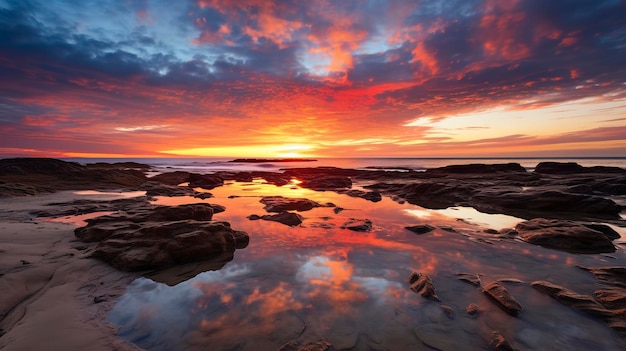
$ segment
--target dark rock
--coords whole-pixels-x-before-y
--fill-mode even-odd
[[[334,213],[337,214],[343,211],[345,209],[341,207],[335,207],[333,210]]]
[[[351,179],[347,177],[335,176],[325,176],[323,177],[315,178],[303,180],[299,185],[301,187],[316,190],[329,190],[350,188],[352,187],[352,183]]]
[[[290,226],[296,226],[301,224],[303,220],[302,216],[296,213],[288,212],[283,212],[273,215],[265,215],[261,216],[261,219],[265,220],[278,222]]]
[[[136,211],[124,219],[133,222],[156,221],[172,221],[185,220],[210,221],[215,212],[221,212],[225,209],[219,205],[212,205],[204,203],[196,203],[194,204],[186,204],[175,206],[157,206],[152,208],[147,211]],[[98,218],[103,220],[103,217]]]
[[[370,220],[366,219],[357,219],[351,218],[349,222],[344,223],[341,227],[343,229],[347,229],[359,232],[368,232],[372,230],[372,223]]]
[[[516,230],[511,228],[507,228],[500,230],[500,232],[499,233],[506,236],[515,236],[519,234],[520,233]]]
[[[586,173],[599,173],[603,174],[612,173],[626,173],[626,170],[618,167],[607,167],[603,166],[585,167],[573,162],[559,163],[561,162],[540,162],[535,168],[536,173],[564,175]]]
[[[408,230],[419,235],[428,233],[436,229],[432,226],[428,224],[423,224],[425,225],[422,225],[408,226],[404,228]]]
[[[33,185],[26,185],[12,182],[6,183],[0,180],[0,197],[5,197],[26,196],[35,195],[42,192],[52,192],[55,190],[52,188],[45,187]]]
[[[539,291],[552,297],[561,303],[585,312],[595,316],[604,317],[611,316],[613,313],[601,305],[590,296],[577,293],[573,291],[558,285],[545,281],[536,281],[531,283],[531,286]]]
[[[264,180],[270,184],[278,186],[283,186],[291,183],[291,177],[280,173],[266,172],[261,172],[257,171],[255,172],[251,172],[249,176],[266,179]]]
[[[261,216],[254,214],[250,215],[247,218],[250,220],[260,220],[261,218]]]
[[[564,163],[560,162],[541,162],[535,167],[534,172],[538,173],[551,174],[573,174],[580,173],[586,168],[574,162],[568,162]]]
[[[77,163],[45,158],[15,158],[13,159],[0,159],[0,196],[26,195],[30,192],[53,192],[59,190],[95,189],[129,187],[136,188],[147,180],[143,171],[134,169],[119,169],[115,167],[106,170],[90,169]],[[16,186],[16,191],[4,191],[7,187]]]
[[[572,193],[587,194],[593,194],[594,190],[593,189],[590,185],[586,184],[577,184],[579,185],[572,186],[567,189],[567,191]]]
[[[454,174],[458,173],[463,174],[480,174],[502,172],[526,172],[526,169],[517,163],[508,163],[506,164],[476,164],[456,165],[452,165],[436,168],[428,169],[424,172],[429,173],[439,173]]]
[[[288,198],[280,196],[268,196],[263,198],[259,201],[265,205],[264,209],[268,212],[300,211],[307,211],[317,207],[321,207],[322,205],[314,201],[308,199],[302,198]]]
[[[309,168],[290,168],[285,170],[283,174],[286,176],[297,179],[302,180],[315,178],[328,176],[347,177],[353,177],[355,176],[371,174],[371,171],[365,171],[352,169],[348,169],[333,167],[313,167]]]
[[[572,221],[546,219],[540,218],[536,218],[531,220],[519,223],[516,228],[523,240],[529,243],[555,249],[576,253],[602,253],[615,252],[616,249],[610,239],[603,233]]]
[[[484,288],[483,292],[494,301],[495,301],[498,306],[510,315],[517,316],[523,309],[519,303],[508,291],[505,287],[498,282],[493,282]]]
[[[30,265],[31,263],[31,262],[24,260],[20,260],[20,263],[23,265]]]
[[[206,221],[211,220],[215,211],[213,206],[205,203],[189,204],[175,206],[159,206],[149,205],[115,215],[103,216],[87,220],[88,226],[77,228],[74,232],[76,236],[84,242],[95,242],[103,240],[109,237],[118,231],[130,231],[138,229],[145,223],[187,220]],[[214,208],[220,209],[221,205]]]
[[[419,205],[427,208],[442,209],[461,203],[467,203],[478,191],[461,183],[453,182],[429,182],[427,183],[421,183],[405,185],[401,186],[400,192],[405,199],[410,203]]]
[[[610,287],[608,288],[600,289],[595,291],[594,294],[596,298],[602,305],[611,310],[622,310],[626,311],[626,289],[617,287]]]
[[[223,179],[217,176],[208,174],[197,174],[191,173],[189,176],[189,187],[193,188],[197,187],[205,189],[212,189],[223,185]]]
[[[590,223],[584,223],[583,225],[593,230],[598,231],[604,234],[608,239],[613,240],[621,238],[621,235],[613,229],[607,225],[602,224]]]
[[[541,175],[541,173],[493,171],[484,165],[472,171],[486,173],[468,173],[472,165],[463,165],[458,167],[444,168],[411,175],[410,181],[397,182],[402,176],[398,175],[393,183],[374,183],[363,187],[380,192],[396,200],[404,199],[410,203],[432,209],[440,209],[456,206],[471,206],[482,212],[491,213],[501,213],[524,218],[542,217],[565,218],[580,218],[582,214],[587,218],[618,219],[622,207],[601,194],[615,194],[626,193],[626,174],[611,173],[607,175],[598,173],[591,175]],[[582,193],[568,191],[573,187],[582,185],[591,186],[594,191]],[[358,175],[353,178],[360,178],[364,175]]]
[[[211,193],[207,192],[194,192],[196,193],[192,196],[199,199],[205,199],[213,197],[213,195]]]
[[[80,173],[86,170],[86,167],[74,162],[68,162],[50,158],[10,158],[8,159],[0,159],[0,175],[10,175],[21,174],[25,175],[36,174],[47,174],[58,175]]]
[[[497,332],[493,332],[491,338],[489,345],[490,349],[490,350],[497,351],[514,351],[513,347],[510,344],[504,337],[501,333]]]
[[[483,230],[484,233],[491,234],[499,234],[501,233],[497,230],[490,228]]]
[[[348,195],[349,196],[353,197],[362,198],[366,200],[374,202],[378,202],[382,200],[382,195],[378,192],[373,192],[375,191],[368,192],[360,190],[340,190],[339,193]]]
[[[471,303],[466,307],[466,313],[472,316],[477,315],[479,311],[479,307],[477,304]]]
[[[576,213],[596,215],[608,218],[617,218],[622,208],[612,200],[601,197],[583,194],[576,194],[553,190],[548,190],[540,189],[538,190],[529,190],[522,192],[497,192],[482,191],[471,198],[471,205],[480,211],[491,213],[509,213],[515,215],[519,213]]]
[[[437,294],[431,278],[427,275],[423,273],[412,272],[408,278],[411,290],[412,290],[420,295],[425,298],[436,301],[440,301],[440,300]]]
[[[94,304],[96,304],[107,301],[107,299],[103,296],[94,296],[93,301]]]
[[[178,196],[194,196],[199,193],[188,187],[183,187],[174,185],[170,185],[154,181],[149,181],[141,185],[141,189],[146,190],[146,196],[167,196],[171,197]]]
[[[190,174],[189,172],[179,171],[169,172],[156,175],[150,178],[150,180],[170,185],[178,185],[182,183],[188,182]]]
[[[596,279],[602,282],[613,286],[620,287],[626,289],[626,267],[612,266],[614,267],[603,267],[591,268],[579,267],[588,271],[594,275]]]
[[[325,351],[330,350],[331,344],[325,340],[322,340],[306,342],[300,342],[296,340],[291,341],[280,347],[278,351]]]
[[[453,233],[456,232],[456,229],[452,228],[454,227],[448,226],[439,226],[439,229],[449,232]]]
[[[471,284],[475,286],[479,286],[481,285],[481,281],[478,275],[477,274],[461,273],[457,273],[456,276],[457,276],[459,280],[464,281]]]
[[[440,306],[442,310],[446,315],[448,318],[452,318],[453,317],[453,313],[454,311],[452,307],[445,305],[441,304]]]
[[[227,222],[202,222],[191,220],[183,221],[163,222],[127,223],[125,227],[123,222],[117,223],[102,223],[97,226],[104,230],[109,230],[110,232],[106,239],[100,242],[94,251],[93,257],[101,259],[116,268],[128,271],[153,269],[165,267],[188,262],[205,260],[227,252],[232,252],[236,249],[246,247],[250,238],[246,233],[233,230]]]

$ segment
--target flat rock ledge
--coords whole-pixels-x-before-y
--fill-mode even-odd
[[[616,249],[611,240],[616,234],[610,227],[599,224],[583,224],[572,221],[538,218],[519,223],[515,228],[523,241],[533,244],[574,253],[608,253],[615,252]]]
[[[296,213],[285,211],[275,214],[259,216],[260,215],[253,214],[247,217],[250,220],[261,220],[259,219],[276,222],[293,227],[300,225],[303,221],[303,217]]]
[[[322,207],[323,205],[311,200],[303,198],[289,198],[281,196],[266,196],[261,199],[260,202],[265,205],[264,209],[268,212],[275,212],[279,213],[287,211],[296,211],[301,212],[310,210],[317,207]]]
[[[491,299],[503,310],[509,314],[513,316],[517,316],[523,309],[519,302],[513,297],[503,285],[498,282],[494,282],[484,287],[483,293],[487,295]]]
[[[545,281],[536,281],[531,284],[532,287],[556,300],[560,303],[603,320],[613,329],[623,334],[626,334],[626,319],[623,312],[626,311],[626,290],[622,288],[618,288],[600,289],[594,293],[599,300],[594,299],[592,296],[581,294],[553,283]]]
[[[84,242],[99,242],[92,253],[92,257],[100,259],[121,270],[130,271],[157,269],[180,264],[211,259],[226,253],[232,253],[237,249],[246,248],[250,238],[245,232],[233,230],[227,222],[212,221],[212,216],[215,210],[212,205],[201,203],[176,206],[148,206],[129,213],[98,217],[88,221],[88,226],[75,229],[75,235]],[[217,210],[222,207],[216,205]]]

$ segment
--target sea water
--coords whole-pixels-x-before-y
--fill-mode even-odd
[[[209,191],[215,196],[204,200],[188,197],[156,197],[153,203],[167,205],[201,202],[216,203],[226,207],[226,211],[215,215],[213,219],[229,222],[234,229],[246,231],[250,236],[250,245],[208,268],[203,264],[186,268],[184,279],[177,275],[180,271],[140,278],[133,282],[111,311],[109,321],[119,327],[119,336],[148,350],[276,350],[290,341],[327,340],[334,349],[367,350],[484,350],[494,330],[504,335],[516,349],[531,350],[611,350],[626,349],[626,341],[603,322],[562,305],[532,288],[530,283],[537,280],[550,281],[583,294],[591,294],[601,286],[591,274],[577,267],[625,266],[626,255],[620,247],[614,254],[578,255],[535,246],[513,239],[504,239],[485,233],[485,229],[499,230],[513,227],[524,219],[498,214],[487,214],[463,207],[433,210],[410,204],[396,202],[387,197],[376,203],[333,192],[321,192],[299,187],[295,184],[276,186],[255,178],[253,182],[230,182]],[[545,159],[321,159],[315,162],[238,164],[225,159],[132,159],[156,166],[161,171],[184,170],[203,173],[225,170],[259,170],[274,171],[288,167],[333,166],[351,168],[425,169],[453,164],[518,162],[530,170]],[[338,213],[328,206],[299,213],[305,218],[301,226],[291,227],[275,222],[247,219],[252,214],[265,215],[261,197],[274,195],[306,198],[322,203],[331,202],[345,210]],[[500,280],[525,309],[518,317],[510,316],[496,306],[476,287],[459,280],[456,273],[467,273],[479,275],[483,285]],[[430,275],[442,302],[427,300],[410,290],[407,277],[413,271]],[[624,167],[625,159],[559,159],[560,162],[576,162],[586,166],[602,165]],[[370,219],[374,225],[371,232],[355,232],[341,227],[353,219]],[[430,224],[436,229],[422,236],[409,232],[405,226]],[[479,315],[471,316],[464,310],[471,302],[479,306]],[[626,229],[614,226],[625,239]],[[617,239],[614,244],[623,248],[624,239]],[[450,316],[441,306],[452,308]],[[105,160],[116,163],[129,160]]]

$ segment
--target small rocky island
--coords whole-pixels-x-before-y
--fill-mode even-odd
[[[317,160],[316,159],[296,158],[285,158],[271,159],[267,159],[261,158],[263,159],[253,158],[242,158],[238,159],[235,159],[228,162],[235,163],[269,163],[276,162],[280,163],[297,162],[316,162]]]

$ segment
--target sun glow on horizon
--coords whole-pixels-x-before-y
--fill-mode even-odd
[[[200,157],[204,156],[211,157],[277,157],[284,158],[315,157],[315,155],[307,152],[315,150],[316,146],[303,144],[284,144],[280,145],[256,145],[236,146],[214,147],[208,147],[181,149],[163,150],[158,152],[175,156],[196,156]]]

